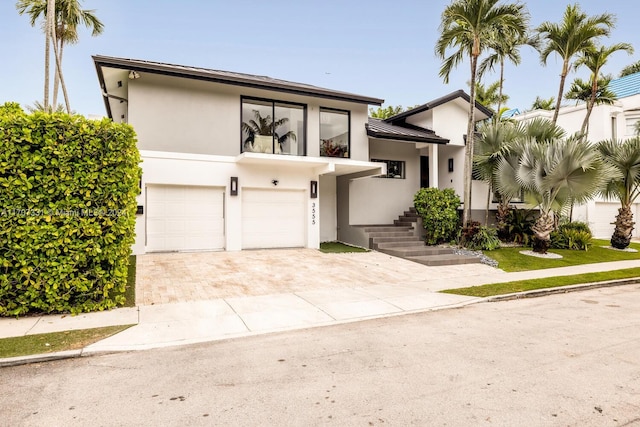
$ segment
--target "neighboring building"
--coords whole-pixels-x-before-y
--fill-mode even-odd
[[[640,119],[640,72],[610,81],[609,89],[616,94],[616,102],[611,105],[601,105],[595,106],[590,117],[588,139],[594,143],[607,139],[627,139],[635,136],[635,125]],[[613,223],[620,207],[620,201],[598,198],[584,205],[574,207],[573,220],[588,222],[595,237],[608,239],[612,236],[614,229]],[[561,107],[558,115],[557,124],[570,134],[580,131],[586,112],[586,104],[580,103]],[[528,121],[538,117],[552,119],[554,110],[532,110],[512,117],[517,121]],[[632,208],[635,218],[640,218],[640,203],[635,203]],[[633,237],[640,237],[640,227],[636,227],[633,233]]]
[[[137,133],[143,171],[134,253],[161,251],[236,250],[259,248],[305,247],[317,248],[320,242],[336,240],[366,246],[360,225],[390,224],[413,203],[413,196],[421,186],[454,188],[461,196],[463,187],[464,141],[470,96],[459,91],[385,120],[368,118],[368,105],[382,105],[381,99],[260,76],[139,60],[93,56],[108,116],[114,120],[130,123]],[[486,119],[492,112],[478,105],[476,120]],[[265,135],[265,130],[275,120],[275,136]],[[484,210],[480,200],[472,204]]]

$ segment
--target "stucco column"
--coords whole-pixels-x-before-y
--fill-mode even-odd
[[[438,159],[439,151],[439,146],[436,144],[430,144],[429,165],[429,183],[430,187],[435,188],[439,188],[439,183],[438,179],[439,175],[439,157]]]

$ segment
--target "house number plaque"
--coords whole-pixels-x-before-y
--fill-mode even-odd
[[[315,225],[316,223],[316,203],[312,201],[311,212],[312,225]]]

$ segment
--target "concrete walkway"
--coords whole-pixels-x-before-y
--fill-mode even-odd
[[[433,267],[419,266],[429,273],[414,281],[361,286],[342,281],[342,287],[311,289],[262,295],[235,296],[205,300],[148,305],[73,316],[59,315],[0,319],[0,338],[106,326],[134,324],[131,328],[76,352],[66,352],[63,357],[118,351],[139,350],[210,341],[270,332],[298,329],[431,310],[458,307],[484,300],[479,298],[439,293],[439,290],[518,280],[551,277],[640,267],[640,260],[635,260],[509,273],[483,265],[470,265],[452,275],[450,270],[439,270]],[[16,362],[9,359],[0,359],[0,366]],[[448,273],[438,277],[437,271]]]

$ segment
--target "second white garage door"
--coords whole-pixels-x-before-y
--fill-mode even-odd
[[[147,251],[179,251],[202,250],[219,250],[225,247],[224,222],[224,190],[221,188],[190,186],[150,185],[146,188],[146,228],[147,240],[146,247]]]
[[[306,242],[305,213],[305,192],[301,190],[273,190],[243,189],[241,193],[242,201],[242,249],[273,248],[304,247]]]

